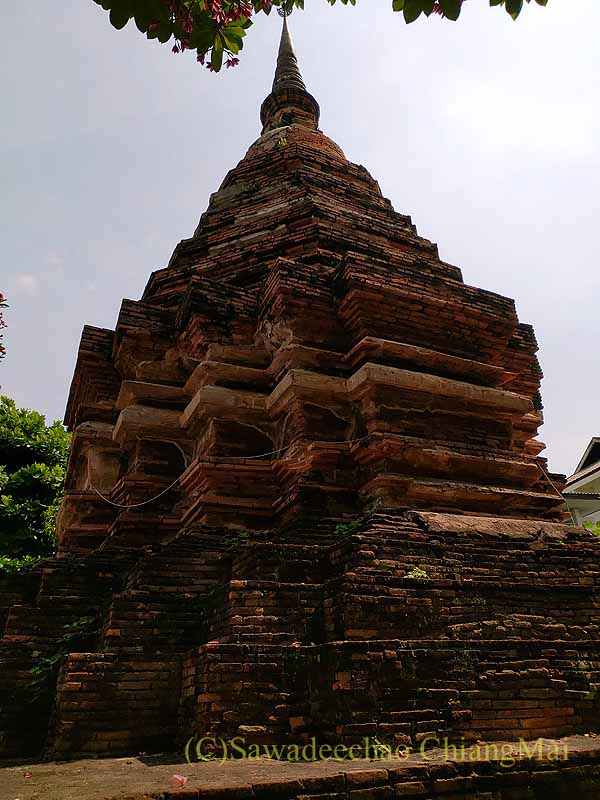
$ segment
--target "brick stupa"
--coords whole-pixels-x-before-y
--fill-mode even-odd
[[[519,322],[512,300],[465,284],[459,269],[440,260],[436,246],[418,235],[410,218],[396,212],[365,168],[348,162],[340,148],[319,130],[319,103],[305,90],[285,21],[273,88],[261,107],[262,134],[212,197],[194,235],[177,246],[168,266],[152,274],[140,301],[124,300],[115,330],[84,328],[66,415],[73,442],[64,504],[59,517],[59,552],[25,578],[4,578],[0,589],[1,649],[0,725],[3,754],[42,753],[63,757],[175,750],[193,735],[242,736],[257,742],[318,740],[349,743],[367,736],[416,746],[430,734],[472,740],[565,735],[597,726],[600,653],[598,624],[600,542],[586,531],[560,524],[562,499],[547,477],[537,432],[542,421],[536,339],[530,326]]]

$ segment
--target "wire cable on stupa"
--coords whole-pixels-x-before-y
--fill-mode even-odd
[[[95,494],[111,506],[125,510],[139,508],[154,502],[174,488],[184,475],[188,468],[186,466],[186,470],[179,476],[167,487],[158,494],[147,500],[133,504],[119,504],[111,500],[94,487],[91,487]],[[253,460],[283,453],[293,447],[298,442],[294,442],[287,446],[263,453],[247,456],[232,456],[212,457],[211,462],[219,459],[221,463],[235,462]],[[547,480],[557,494],[564,502],[572,521],[573,525],[577,527],[577,523],[565,496],[557,487],[539,461],[535,461],[542,474]],[[370,433],[357,439],[349,440],[330,441],[326,444],[354,444],[366,441],[370,438]]]
[[[558,495],[563,500],[571,518],[573,525],[577,527],[577,523],[575,518],[572,512],[564,493],[559,490],[539,461],[536,462],[540,470],[545,477]]]
[[[138,508],[149,504],[155,501],[175,487],[184,475],[188,468],[187,466],[185,471],[179,476],[170,485],[155,496],[145,501],[133,504],[118,504],[111,500],[94,487],[90,487],[102,500],[114,507],[127,510],[128,509]],[[299,442],[294,442],[285,447],[259,454],[247,456],[219,456],[210,458],[211,462],[219,459],[221,463],[226,463],[240,461],[245,462],[249,460],[257,459],[285,452]],[[365,441],[370,438],[370,433],[365,436],[351,440],[327,441],[326,444],[353,444]]]

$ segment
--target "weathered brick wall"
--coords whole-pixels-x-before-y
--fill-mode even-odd
[[[8,755],[37,754],[45,744],[56,691],[55,667],[47,662],[56,660],[57,655],[75,647],[95,648],[98,644],[100,609],[114,586],[117,561],[99,556],[93,565],[87,559],[71,558],[44,561],[29,575],[21,575],[22,603],[10,606],[0,649],[0,673],[4,677],[0,683],[0,749]],[[42,667],[44,672],[36,675],[31,669]]]
[[[153,752],[171,748],[175,732],[176,711],[180,677],[180,663],[176,656],[160,659],[130,656],[121,658],[115,654],[103,653],[70,654],[62,668],[58,683],[56,714],[52,730],[50,755],[54,758],[70,757],[74,753],[83,756],[96,756],[100,754]]]
[[[304,668],[305,657],[297,647],[270,645],[233,645],[210,643],[200,649],[190,652],[183,662],[181,702],[178,739],[182,746],[193,735],[212,735],[230,737],[240,735],[248,737],[248,741],[280,741],[291,734],[290,721],[302,718],[306,708],[306,675]]]
[[[600,663],[596,649],[578,646],[576,652],[566,644],[544,643],[534,658],[527,642],[440,642],[420,640],[406,641],[343,642],[292,648],[273,645],[210,645],[190,654],[184,662],[180,739],[204,735],[228,738],[248,732],[261,741],[285,741],[311,734],[326,742],[359,743],[366,737],[417,748],[425,741],[476,741],[565,736],[597,727],[600,707],[597,691]]]
[[[73,624],[90,619],[83,642],[73,641],[70,650],[92,645],[97,649],[68,659],[58,686],[52,738],[62,754],[98,752],[128,752],[134,745],[122,726],[153,693],[162,701],[149,703],[148,724],[134,733],[138,748],[148,751],[160,742],[181,740],[202,730],[230,735],[249,727],[258,739],[317,734],[349,741],[364,732],[417,744],[429,733],[492,739],[524,735],[558,735],[597,728],[600,718],[596,696],[600,678],[597,583],[600,542],[587,532],[550,523],[381,512],[359,522],[347,522],[322,537],[323,545],[295,543],[315,537],[312,526],[286,530],[281,541],[201,527],[141,555],[133,551],[64,561],[60,569],[50,563],[34,580],[41,593],[34,604],[11,606],[2,653],[5,667],[3,729],[12,732],[3,746],[17,753],[36,725],[36,748],[44,740],[51,710],[51,696],[23,704],[31,689],[31,667],[54,652]],[[149,682],[143,673],[155,665],[158,676]],[[183,660],[181,707],[179,701],[179,662]]]
[[[319,729],[346,740],[369,735],[392,741],[397,735],[404,743],[408,736],[414,746],[430,735],[455,739],[478,740],[567,736],[597,725],[600,707],[597,695],[600,662],[595,648],[579,645],[575,651],[566,643],[543,642],[534,652],[527,642],[438,642],[418,640],[403,642],[348,642],[322,645],[319,652],[319,668],[310,673],[312,707]]]
[[[3,634],[11,606],[32,603],[39,588],[40,577],[37,573],[24,576],[20,574],[14,575],[0,575],[0,634]]]

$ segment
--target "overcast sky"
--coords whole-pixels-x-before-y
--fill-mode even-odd
[[[540,345],[546,423],[541,432],[553,471],[571,472],[590,437],[600,433],[599,308],[600,83],[599,0],[550,0],[546,10],[532,3],[514,24],[502,9],[489,9],[487,0],[468,0],[459,24],[433,18],[408,26],[390,10],[391,0],[358,0],[358,7],[329,6],[326,0],[306,0],[307,12],[294,14],[291,25],[305,82],[322,106],[321,128],[343,147],[349,158],[367,167],[399,212],[411,214],[421,234],[439,244],[441,258],[462,267],[465,282],[516,298],[520,319],[534,325]],[[280,28],[278,16],[261,17],[249,35],[240,66],[214,76],[197,64],[192,54],[172,55],[169,48],[145,40],[131,23],[120,33],[111,28],[106,13],[91,0],[23,0],[1,6],[4,37],[1,53],[2,124],[0,128],[2,249],[0,289],[10,300],[5,338],[8,354],[0,369],[1,390],[21,404],[62,419],[82,325],[114,326],[122,297],[139,298],[151,271],[165,266],[178,240],[191,235],[211,193],[259,134],[259,105],[270,89]]]

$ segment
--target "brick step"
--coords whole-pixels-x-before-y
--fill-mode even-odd
[[[483,580],[493,580],[499,578],[517,579],[523,583],[531,582],[532,578],[553,583],[558,579],[572,583],[584,582],[591,586],[595,585],[600,571],[600,564],[585,562],[575,548],[572,557],[566,557],[564,547],[557,551],[556,557],[547,551],[539,555],[527,550],[523,552],[507,551],[506,546],[496,549],[481,546],[463,554],[457,544],[434,546],[431,541],[423,541],[423,546],[417,549],[403,541],[393,545],[362,536],[354,536],[338,544],[336,550],[330,550],[330,558],[335,557],[335,562],[354,570],[362,569],[373,564],[386,564],[391,567],[404,568],[420,567],[434,575],[453,576],[479,576]]]
[[[596,576],[600,567],[600,563],[580,562],[578,558],[545,558],[541,560],[534,558],[523,559],[520,553],[512,553],[507,555],[506,551],[494,553],[489,550],[474,552],[468,556],[454,552],[451,558],[447,554],[437,554],[425,547],[422,552],[411,552],[407,548],[384,546],[379,546],[369,543],[374,559],[423,564],[429,564],[431,568],[483,571],[502,572],[508,569],[517,569],[524,572],[545,573],[553,576],[564,574]]]
[[[554,674],[585,674],[588,680],[595,683],[600,681],[600,654],[595,660],[587,659],[581,662],[576,662],[576,666],[572,661],[559,662],[553,659],[547,666],[540,668],[547,671],[547,682],[554,679]],[[517,673],[524,676],[530,675],[535,678],[543,676],[535,666],[525,668],[507,658],[507,661],[482,661],[478,663],[478,671],[482,674],[507,675],[511,673]],[[522,639],[519,643],[524,645],[527,640]]]
[[[148,602],[160,605],[164,603],[169,604],[176,602],[177,598],[184,600],[192,600],[188,594],[181,593],[178,595],[169,594],[165,600],[162,595],[162,588],[160,584],[155,584],[154,586],[143,589],[135,588],[129,589],[124,587],[122,591],[114,594],[112,598],[120,601],[127,600],[131,602],[148,603]],[[198,595],[199,599],[203,595]]]
[[[196,549],[189,555],[178,553],[176,558],[171,557],[166,554],[145,559],[132,571],[125,585],[125,590],[146,590],[154,586],[163,589],[180,588],[181,592],[198,590],[216,583],[221,573],[220,561],[223,553],[210,553],[199,556]]]
[[[225,641],[233,643],[276,644],[285,644],[297,642],[297,637],[294,633],[278,632],[257,632],[240,628],[234,628],[231,634],[224,637]]]
[[[342,577],[334,580],[341,581],[343,589],[358,594],[367,594],[372,593],[385,594],[391,590],[402,590],[413,589],[417,584],[420,591],[431,592],[443,588],[453,587],[460,590],[476,588],[494,591],[495,587],[505,596],[508,590],[516,595],[559,593],[561,600],[568,596],[570,602],[578,597],[587,599],[594,594],[594,589],[586,584],[574,583],[562,584],[538,582],[523,584],[512,582],[507,585],[501,581],[469,581],[445,579],[438,580],[424,569],[429,579],[422,580],[409,578],[405,575],[396,575],[390,570],[358,569],[344,573]]]
[[[420,528],[410,523],[398,523],[387,526],[379,525],[369,525],[356,532],[365,540],[383,543],[388,542],[397,542],[404,543],[418,539],[424,535]]]
[[[454,569],[484,573],[502,574],[505,569],[520,570],[524,573],[546,574],[553,577],[566,572],[577,576],[586,575],[596,576],[600,563],[581,562],[579,556],[565,557],[563,551],[554,558],[544,550],[544,558],[532,557],[530,552],[527,560],[522,560],[522,554],[514,551],[507,553],[506,548],[495,552],[488,548],[473,551],[469,553],[462,553],[457,547],[436,553],[429,543],[425,543],[421,553],[400,544],[392,546],[387,542],[378,542],[361,537],[363,550],[365,545],[371,548],[371,552],[376,560],[421,565],[425,564],[441,570]]]
[[[285,641],[304,641],[314,635],[309,632],[313,616],[319,605],[320,597],[320,587],[307,584],[281,583],[274,581],[233,581],[227,586],[222,588],[222,604],[216,606],[209,615],[210,627],[210,638],[224,638],[228,641],[236,640],[240,635],[265,636],[285,634]]]
[[[401,578],[381,580],[370,582],[348,580],[346,576],[340,586],[335,582],[329,582],[324,585],[325,595],[330,594],[334,587],[337,601],[353,599],[367,600],[371,598],[394,600],[400,602],[415,599],[427,604],[443,605],[474,610],[476,605],[487,599],[491,602],[495,600],[501,601],[501,607],[505,607],[509,604],[515,604],[524,610],[518,612],[515,607],[514,613],[541,615],[543,611],[564,616],[560,609],[561,604],[557,601],[558,608],[552,610],[544,600],[548,592],[548,587],[541,585],[531,587],[531,592],[523,591],[518,586],[506,587],[488,583],[483,585],[440,582],[432,580],[405,579]],[[559,600],[568,600],[572,608],[594,613],[595,606],[586,587],[570,586],[564,589]],[[528,609],[536,605],[537,613]]]
[[[353,571],[362,572],[372,569],[385,569],[406,572],[416,567],[424,570],[432,577],[438,577],[442,579],[467,579],[482,582],[505,582],[511,579],[523,584],[535,582],[547,585],[555,585],[560,588],[564,585],[587,585],[591,590],[596,588],[597,574],[578,570],[534,570],[531,565],[518,565],[507,563],[505,569],[501,569],[497,565],[486,568],[485,563],[477,568],[461,567],[460,565],[436,563],[425,559],[413,559],[401,557],[372,558],[368,559],[364,557],[351,561]]]
[[[548,616],[544,621],[533,624],[520,624],[518,620],[514,620],[513,615],[499,616],[497,613],[495,618],[489,620],[483,619],[460,622],[448,625],[448,634],[451,638],[458,639],[473,638],[477,635],[484,639],[509,639],[525,637],[538,640],[563,640],[571,642],[588,643],[600,641],[600,631],[594,623],[586,625],[577,624],[576,620],[571,624],[564,624],[570,622],[562,617],[556,617]]]
[[[440,719],[439,708],[428,708],[426,703],[419,705],[419,700],[409,700],[408,705],[413,707],[406,710],[398,711],[390,711],[385,709],[385,707],[381,709],[380,718],[381,722],[389,724],[404,724],[409,725],[416,722],[436,721]]]
[[[400,584],[395,587],[373,584],[357,585],[345,581],[341,586],[337,582],[324,587],[325,607],[324,621],[328,637],[341,636],[354,640],[362,638],[415,638],[422,636],[462,639],[509,639],[526,637],[539,640],[598,640],[600,636],[595,606],[587,599],[584,603],[573,600],[567,604],[568,612],[559,607],[553,610],[548,609],[547,598],[543,593],[522,594],[513,592],[478,594],[442,591],[437,586]]]
[[[418,526],[404,523],[387,527],[370,524],[356,527],[355,532],[362,537],[379,540],[388,539],[397,539],[419,546],[429,542],[434,547],[446,547],[452,543],[458,548],[468,550],[486,549],[490,550],[531,551],[531,538],[528,534],[521,537],[511,536],[510,540],[502,536],[495,536],[489,533],[481,534],[468,530],[446,532],[426,530]],[[600,558],[600,550],[598,544],[585,533],[573,528],[568,540],[563,539],[556,541],[546,539],[544,543],[549,552],[574,552],[581,549],[590,554]]]
[[[83,592],[79,593],[73,593],[71,587],[63,592],[57,591],[52,594],[45,595],[38,600],[37,607],[50,609],[59,605],[67,608],[73,605],[79,604],[80,606],[86,603],[93,607],[94,603],[93,598]]]
[[[206,613],[202,605],[198,604],[199,597],[186,597],[180,594],[164,592],[157,588],[155,592],[131,590],[115,595],[102,621],[102,640],[104,649],[117,652],[145,652],[162,647],[172,647],[175,652],[182,652],[205,638],[206,626]]]
[[[511,535],[509,539],[501,534],[497,536],[488,528],[484,533],[466,527],[461,530],[454,529],[450,531],[434,530],[413,526],[411,530],[411,540],[417,542],[430,541],[434,546],[447,545],[453,543],[460,547],[472,550],[479,548],[486,548],[518,550],[530,550],[532,542],[531,531],[520,536]],[[582,549],[591,554],[595,554],[596,558],[600,557],[599,544],[582,529],[571,527],[567,538],[544,538],[544,546],[553,552],[562,550],[571,551]],[[362,535],[369,536],[375,533],[379,535],[384,532],[380,527],[371,525],[361,530]],[[514,520],[510,524],[519,525],[518,521]],[[540,526],[546,524],[540,519]],[[526,526],[527,521],[523,521]]]
[[[513,660],[511,657],[510,662],[512,668],[521,671],[526,671],[534,669],[544,669],[548,668],[551,662],[548,658],[539,658],[528,660]],[[502,666],[502,662],[497,660],[493,661],[484,658],[480,662],[480,667],[483,669],[496,669]]]
[[[25,637],[39,641],[47,639],[53,639],[66,633],[65,626],[75,622],[82,617],[88,615],[75,604],[69,614],[63,609],[55,609],[53,614],[43,614],[43,610],[35,606],[14,606],[10,609],[5,630],[5,636],[9,639],[15,637]],[[40,627],[40,622],[43,618],[44,625]]]
[[[419,528],[392,527],[388,530],[377,527],[371,526],[356,530],[356,535],[367,541],[375,543],[397,542],[415,551],[429,547],[434,553],[452,547],[455,552],[463,556],[482,551],[504,553],[526,553],[534,556],[538,555],[531,548],[531,540],[528,536],[521,539],[511,538],[509,542],[503,537],[481,536],[467,532],[462,534],[424,531]],[[600,561],[600,546],[583,533],[580,538],[575,536],[571,540],[558,542],[544,541],[544,551],[552,557],[561,555],[568,559],[573,557],[582,550],[588,557],[587,561]]]
[[[246,630],[251,628],[256,629],[265,629],[273,632],[277,632],[277,626],[285,626],[287,621],[285,616],[277,616],[270,614],[241,617],[237,614],[229,618],[232,631],[239,630]]]

